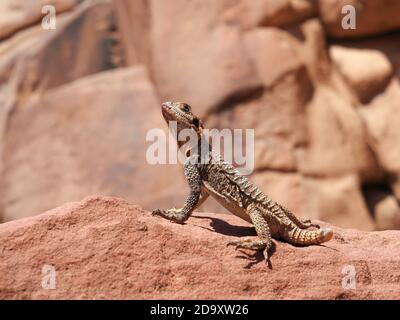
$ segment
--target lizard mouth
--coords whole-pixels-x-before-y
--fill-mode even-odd
[[[182,113],[179,109],[177,111],[176,109],[171,102],[166,102],[161,105],[162,113],[162,114],[164,118],[167,122],[172,121],[176,121],[181,126],[190,128],[189,122],[187,118]],[[183,125],[187,123],[189,124],[187,125]]]
[[[180,110],[181,103],[165,102],[161,104],[161,109],[163,117],[167,124],[172,127],[176,127],[177,132],[179,133],[183,130],[187,129],[191,130],[195,130],[197,132],[195,125],[193,123],[193,116],[185,111]]]
[[[166,121],[171,121],[175,119],[174,115],[170,105],[168,102],[161,104],[162,114],[163,116]]]

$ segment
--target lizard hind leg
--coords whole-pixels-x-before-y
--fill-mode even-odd
[[[271,248],[272,244],[271,236],[269,227],[261,211],[257,208],[252,208],[247,211],[256,230],[257,237],[246,237],[229,242],[227,246],[232,245],[238,248],[242,248],[256,250],[263,250],[264,259],[269,260],[269,252]]]

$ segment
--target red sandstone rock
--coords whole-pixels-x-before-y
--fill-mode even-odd
[[[318,0],[319,15],[325,26],[329,35],[333,37],[354,37],[367,36],[400,28],[400,20],[398,19],[398,15],[400,8],[400,2],[395,0],[370,0],[366,1],[360,0]],[[347,12],[343,14],[341,9],[346,5],[354,6],[356,14],[356,29],[343,29],[341,23],[343,18]]]
[[[2,0],[0,4],[0,39],[10,36],[14,33],[35,23],[42,19],[46,15],[42,13],[42,8],[46,5],[54,6],[57,14],[60,14],[73,8],[79,2],[76,0]]]
[[[288,33],[277,28],[268,27],[270,28],[258,28],[251,31],[247,32],[244,38],[247,50],[257,70],[258,76],[265,87],[269,87],[278,81],[282,80],[283,77],[289,73],[294,72],[304,66],[304,62],[302,61],[298,40]],[[285,60],[285,64],[281,62]]]
[[[36,98],[42,93],[46,91],[85,76],[115,67],[118,63],[119,54],[115,51],[117,42],[112,31],[114,27],[112,9],[111,4],[98,2],[84,2],[71,12],[57,15],[57,30],[43,30],[39,24],[20,31],[12,37],[0,42],[0,154],[2,159],[3,139],[6,129],[6,125],[13,110],[24,104],[29,98]],[[60,4],[64,1],[52,1]]]
[[[384,168],[389,172],[396,173],[400,172],[400,148],[398,148],[398,144],[400,137],[400,109],[398,103],[400,100],[400,80],[397,78],[393,78],[384,92],[374,98],[369,105],[365,106],[361,111],[366,123],[368,129],[372,137],[372,144],[379,158],[379,161]]]
[[[150,29],[151,21],[150,1],[146,0],[137,0],[133,1],[129,0],[111,0],[113,1],[115,16],[118,27],[118,33],[120,36],[124,54],[124,63],[127,65],[144,64],[150,67],[151,63]]]
[[[299,171],[308,175],[327,176],[338,176],[351,173],[360,173],[365,172],[370,175],[377,170],[376,165],[367,144],[367,132],[364,124],[359,114],[352,105],[336,92],[325,87],[320,87],[315,93],[312,102],[308,105],[307,120],[309,143],[305,149],[303,155],[299,157]]]
[[[223,22],[222,15],[233,5],[231,0],[197,0],[189,2],[185,0],[177,0],[172,2],[160,1],[153,1],[151,7],[151,25],[150,34],[152,53],[152,60],[151,69],[162,100],[181,100],[197,106],[197,112],[203,116],[209,109],[218,106],[232,96],[242,94],[262,85],[255,73],[244,46],[240,29],[235,26]]]
[[[186,188],[181,167],[177,165],[150,165],[146,159],[146,150],[153,143],[145,141],[147,132],[152,129],[166,130],[166,126],[160,114],[160,103],[144,68],[140,67],[132,67],[102,73],[84,78],[53,90],[47,91],[40,100],[31,101],[15,111],[10,119],[5,139],[2,187],[3,217],[6,221],[42,212],[69,201],[77,201],[90,192],[105,195],[121,196],[146,207],[155,202],[169,206],[178,205],[183,199]]]
[[[316,7],[314,1],[302,0],[282,0],[278,1],[274,0],[242,0],[225,13],[224,18],[227,21],[231,23],[239,23],[243,29],[252,28],[258,26],[283,26],[297,23],[313,16],[317,13]]]
[[[376,187],[375,188],[371,187],[365,191],[366,195],[367,203],[374,215],[376,221],[377,229],[379,230],[396,229],[400,229],[400,206],[399,202],[393,194],[387,191],[386,192]]]
[[[385,87],[389,81],[392,74],[392,66],[386,56],[381,52],[377,50],[360,49],[348,48],[340,46],[331,46],[330,51],[333,59],[343,74],[346,80],[359,96],[361,102],[368,102],[372,97],[381,92]]]
[[[356,175],[348,175],[337,177],[324,178],[320,177],[305,177],[298,173],[283,173],[263,171],[254,175],[254,181],[259,185],[263,186],[263,189],[267,194],[278,202],[284,204],[299,216],[307,219],[309,218],[327,221],[337,226],[344,228],[357,228],[363,230],[374,230],[375,226],[373,217],[369,212],[362,194],[360,186],[360,181]],[[391,220],[387,219],[386,226],[391,225],[396,227],[395,223],[390,224]]]
[[[255,254],[254,259],[249,259],[246,255],[253,255],[252,251],[241,252],[225,246],[227,242],[241,236],[254,235],[254,230],[245,222],[231,215],[195,212],[185,225],[174,224],[151,214],[121,199],[94,196],[86,198],[80,202],[69,203],[38,216],[10,222],[0,225],[1,258],[0,263],[0,299],[17,299],[202,299],[400,299],[400,231],[368,232],[333,227],[335,234],[333,240],[322,245],[299,248],[276,240],[276,249],[271,258],[270,268],[264,261],[261,253]],[[43,279],[42,269],[45,264],[55,267],[55,289],[44,289],[42,285],[50,284]],[[348,270],[355,269],[355,289],[343,289]]]

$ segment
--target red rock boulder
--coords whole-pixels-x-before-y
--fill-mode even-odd
[[[0,238],[2,258],[0,262],[0,299],[231,299],[400,299],[400,231],[367,232],[332,227],[335,233],[334,239],[320,246],[296,247],[276,240],[270,267],[264,261],[261,253],[235,251],[232,247],[226,247],[227,242],[236,238],[256,234],[251,226],[231,215],[217,215],[210,213],[194,213],[185,225],[174,224],[117,198],[89,197],[80,202],[69,203],[38,216],[14,221],[0,225]]]

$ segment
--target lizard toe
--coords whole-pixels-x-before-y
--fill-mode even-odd
[[[236,242],[234,242],[238,240],[233,240],[235,241],[231,241],[226,244],[227,247],[232,246],[236,246]]]
[[[230,246],[234,246],[236,250],[240,248],[246,248],[243,245],[243,240],[237,239],[239,240],[235,240],[228,242],[226,246],[228,247]]]
[[[160,209],[156,209],[152,211],[152,215],[154,216],[159,215],[159,216],[164,214],[165,212],[165,210]]]
[[[263,255],[265,260],[268,262],[270,259],[269,248],[265,248],[263,251]]]
[[[306,228],[315,227],[315,228],[320,229],[320,225],[313,223],[312,222],[310,219],[306,219],[308,220],[303,220],[301,221],[304,225]]]
[[[235,246],[235,249],[245,249],[258,250],[263,249],[266,247],[266,243],[264,243],[264,241],[257,240],[247,238],[243,239],[233,240],[226,245],[228,246],[232,245]]]

